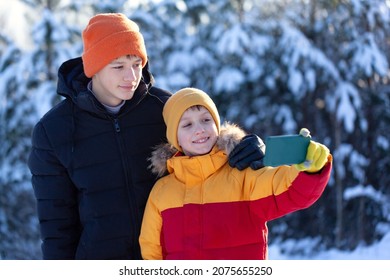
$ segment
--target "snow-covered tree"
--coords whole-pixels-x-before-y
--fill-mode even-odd
[[[0,254],[0,258],[11,259],[40,259],[39,227],[36,214],[35,201],[30,180],[30,173],[26,165],[31,145],[31,136],[32,128],[41,116],[59,100],[56,91],[57,70],[62,61],[74,55],[74,51],[79,47],[74,41],[76,32],[75,27],[72,23],[72,13],[68,6],[63,6],[60,1],[24,1],[26,9],[31,5],[33,13],[27,13],[30,28],[29,33],[32,45],[22,50],[10,40],[4,42],[5,48],[0,54],[0,63],[1,73],[0,77],[1,115],[1,137],[0,190]]]
[[[381,141],[389,136],[389,106],[384,105],[389,103],[389,58],[387,54],[390,20],[389,8],[384,1],[353,1],[345,2],[341,1],[332,9],[327,9],[329,17],[323,16],[317,25],[325,27],[312,32],[323,38],[321,45],[340,73],[340,77],[333,91],[328,91],[325,101],[326,109],[332,117],[330,123],[335,160],[335,185],[337,192],[337,210],[336,241],[339,247],[352,248],[362,243],[371,243],[384,234],[383,228],[376,225],[387,223],[388,228],[389,218],[385,210],[384,200],[374,200],[371,195],[366,195],[368,189],[374,189],[379,195],[388,197],[390,193],[388,189],[388,177],[383,171],[389,168],[389,159],[385,156],[389,151],[388,141]],[[345,194],[355,189],[362,189],[361,195],[351,198]]]
[[[21,50],[13,44],[11,40],[3,37],[4,41],[0,43],[4,47],[0,53],[0,140],[1,144],[0,153],[0,259],[22,259],[30,254],[34,254],[38,252],[36,244],[37,236],[37,224],[33,209],[35,205],[31,195],[31,187],[29,183],[28,171],[25,163],[29,149],[31,126],[31,122],[28,116],[32,111],[29,95],[25,91],[19,87],[23,80],[23,72],[18,63],[22,56]]]

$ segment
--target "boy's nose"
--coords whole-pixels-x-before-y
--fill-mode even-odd
[[[136,76],[135,71],[132,69],[128,69],[130,70],[125,71],[124,79],[128,81],[130,81],[135,80]]]
[[[195,130],[197,134],[203,133],[205,130],[202,124],[197,124],[196,126],[196,130]]]

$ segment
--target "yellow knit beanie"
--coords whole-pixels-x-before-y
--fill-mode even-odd
[[[142,60],[142,68],[147,64],[147,54],[142,34],[139,32],[139,28],[137,24],[129,19],[124,14],[118,13],[103,13],[95,16],[90,19],[89,23],[84,30],[82,34],[84,49],[82,56],[84,68],[84,71],[87,77],[91,77],[113,60],[124,55],[134,55],[140,57]]]
[[[177,149],[182,152],[182,150],[178,143],[177,134],[178,127],[182,114],[189,108],[196,105],[201,105],[205,107],[209,111],[213,118],[216,124],[218,132],[219,134],[220,128],[220,119],[218,111],[215,104],[209,96],[204,92],[198,89],[194,88],[183,88],[172,95],[168,100],[165,105],[163,109],[163,116],[165,123],[167,127],[166,135],[169,143],[173,145]]]

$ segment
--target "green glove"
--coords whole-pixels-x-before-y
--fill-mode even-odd
[[[306,160],[302,163],[292,165],[300,171],[304,171],[312,173],[317,172],[322,169],[327,162],[330,152],[328,148],[324,145],[311,140],[307,149]],[[306,129],[301,129],[300,134],[306,137],[311,137],[310,132]]]

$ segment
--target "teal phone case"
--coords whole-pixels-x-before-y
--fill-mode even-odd
[[[310,141],[310,137],[305,137],[301,135],[283,135],[279,136],[270,136],[266,138],[266,147],[264,161],[265,166],[275,166],[297,164],[304,162],[306,158],[307,148]]]

